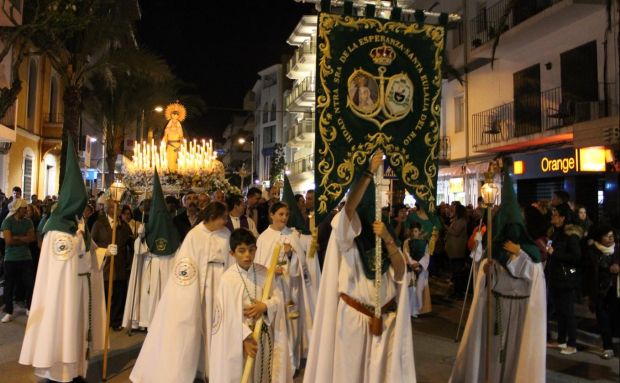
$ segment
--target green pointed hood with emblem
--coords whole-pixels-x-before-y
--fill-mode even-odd
[[[59,231],[68,233],[74,235],[77,230],[77,222],[76,217],[82,217],[83,212],[88,201],[88,196],[80,168],[73,140],[70,137],[67,141],[67,157],[63,182],[60,191],[56,209],[52,212],[43,229],[42,233],[44,234],[49,231]]]
[[[159,177],[156,169],[154,170],[153,183],[152,198],[148,221],[146,224],[146,242],[152,255],[159,256],[164,256],[172,254],[179,248],[180,244],[179,233],[173,222],[173,220],[166,206]]]
[[[301,234],[311,234],[309,229],[303,216],[298,206],[289,180],[285,174],[284,179],[284,183],[282,201],[288,204],[290,213],[290,214],[287,226],[296,228]]]
[[[519,245],[524,252],[527,253],[534,262],[541,262],[541,257],[540,252],[534,241],[528,234],[514,190],[514,183],[509,171],[512,166],[512,160],[505,157],[502,172],[502,192],[501,197],[502,201],[499,209],[493,218],[493,243],[492,256],[502,264],[505,265],[510,257],[509,253],[503,249],[503,244],[508,240]]]

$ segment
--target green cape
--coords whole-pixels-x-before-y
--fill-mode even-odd
[[[305,234],[307,235],[311,234],[309,229],[298,206],[289,180],[285,174],[284,179],[284,183],[282,201],[288,204],[290,213],[290,214],[287,226],[296,228],[301,234]]]
[[[74,146],[73,139],[67,139],[67,156],[64,177],[57,204],[57,208],[53,211],[42,230],[43,235],[49,231],[59,231],[68,233],[74,235],[77,230],[77,217],[82,217],[83,212],[88,201],[88,197],[80,169],[76,151]]]
[[[493,218],[493,258],[497,260],[505,266],[510,256],[507,251],[503,249],[503,244],[509,240],[514,243],[519,244],[522,250],[526,252],[534,262],[540,262],[541,258],[540,253],[534,241],[528,234],[525,225],[523,217],[514,192],[513,180],[508,170],[511,166],[512,161],[509,159],[505,159],[502,171],[502,201],[499,210]]]
[[[177,250],[180,245],[179,235],[178,231],[168,210],[167,210],[159,177],[156,169],[154,170],[153,183],[152,198],[148,221],[146,224],[146,242],[152,255],[159,256],[164,256],[172,254]]]

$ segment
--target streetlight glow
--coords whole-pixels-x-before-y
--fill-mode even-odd
[[[241,137],[238,139],[238,143],[242,145],[246,142],[245,138]]]
[[[163,107],[158,105],[158,107],[157,105],[154,109],[154,111],[158,113],[162,113],[164,110],[164,108]]]

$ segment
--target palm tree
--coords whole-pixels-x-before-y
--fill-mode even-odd
[[[129,49],[113,53],[109,64],[105,69],[94,74],[86,83],[83,95],[84,107],[86,113],[103,132],[105,139],[106,163],[108,170],[106,185],[113,181],[116,156],[123,153],[123,144],[125,136],[133,132],[138,125],[144,110],[149,110],[153,106],[175,98],[177,91],[176,83],[168,65],[161,59],[149,52]]]

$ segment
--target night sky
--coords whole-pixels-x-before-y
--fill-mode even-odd
[[[280,61],[283,54],[290,55],[294,50],[285,42],[302,15],[315,13],[313,4],[304,4],[289,0],[234,0],[214,1],[178,0],[174,2],[161,0],[141,0],[142,19],[137,23],[139,44],[161,56],[168,62],[177,77],[196,88],[194,92],[199,94],[205,101],[207,109],[203,116],[189,116],[184,125],[192,134],[221,140],[221,134],[229,120],[233,109],[241,109],[244,95],[254,84],[258,77],[257,72]]]

